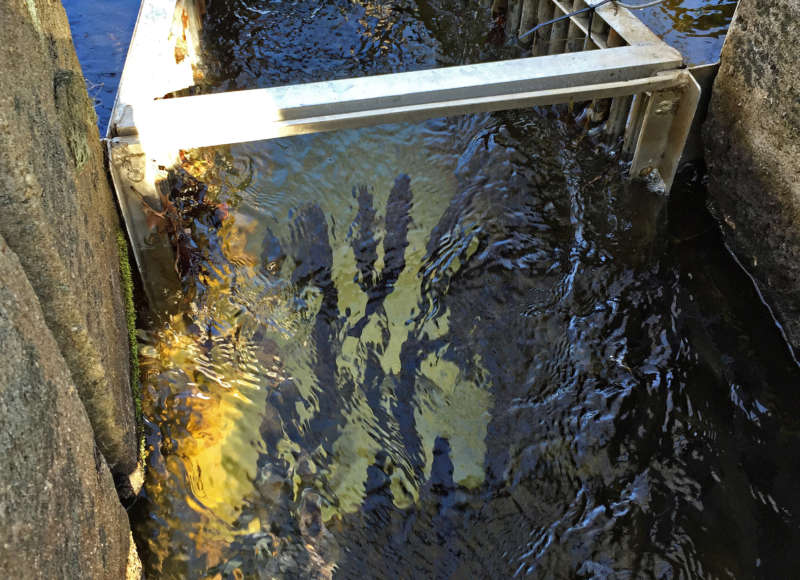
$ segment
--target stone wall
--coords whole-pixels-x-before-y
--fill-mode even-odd
[[[0,0],[0,269],[0,578],[123,578],[136,560],[127,517],[113,484],[136,469],[138,458],[135,415],[129,375],[129,348],[117,249],[118,215],[105,173],[95,114],[76,57],[64,8],[58,0]]]
[[[57,344],[44,319],[38,299],[17,257],[0,237],[0,339],[2,358],[0,365],[0,520],[0,578],[115,578],[124,579],[129,550],[129,528],[127,514],[118,500],[111,474],[102,455],[95,445],[89,420]]]
[[[120,223],[105,174],[95,115],[80,71],[64,9],[58,0],[0,0],[0,162],[0,233],[19,258],[40,301],[45,319],[59,346],[89,416],[99,448],[115,474],[128,474],[137,467],[136,429],[129,377],[129,348],[119,272],[116,233]]]
[[[748,270],[755,276],[795,349],[800,353],[800,25],[800,3],[796,0],[740,0],[724,49],[705,129],[706,157],[709,168],[709,185],[713,207],[727,235],[728,242]]]

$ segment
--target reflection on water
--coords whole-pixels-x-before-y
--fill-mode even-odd
[[[672,207],[658,194],[624,184],[614,163],[566,120],[533,112],[460,118],[296,138],[201,152],[184,164],[207,180],[207,203],[227,203],[230,213],[217,228],[198,218],[192,230],[201,267],[184,277],[187,288],[180,314],[164,318],[144,337],[150,467],[137,530],[151,572],[158,577],[304,578],[351,577],[540,577],[781,577],[791,569],[791,546],[799,545],[793,446],[798,445],[797,368],[753,291],[731,263],[691,183],[675,193]]]
[[[88,92],[94,103],[100,134],[104,136],[111,113],[128,45],[130,41],[137,15],[139,4],[139,0],[116,0],[112,2],[98,2],[94,0],[63,0],[62,4],[69,18],[69,23],[78,58],[85,78]]]
[[[636,11],[636,15],[656,33],[667,42],[682,52],[688,65],[698,65],[718,62],[726,33],[738,0],[666,0],[662,4],[652,8]]]
[[[729,258],[705,209],[698,177],[686,174],[671,198],[625,183],[615,148],[595,143],[564,109],[467,116],[188,152],[167,187],[174,210],[152,226],[171,237],[183,286],[173,314],[154,312],[149,330],[141,332],[149,456],[146,490],[135,508],[136,533],[149,573],[158,578],[438,578],[791,577],[800,534],[796,485],[800,467],[794,450],[800,442],[796,365],[757,296]],[[351,46],[354,58],[343,65],[338,52],[320,53],[321,65],[347,75],[408,62],[487,57],[494,49],[454,33],[491,27],[450,0],[438,3],[328,2],[230,2],[217,9],[236,13],[254,28],[218,51],[235,55],[229,87],[274,73],[268,83],[325,71],[302,70],[318,44]],[[247,42],[278,43],[265,26],[280,8],[284,26],[311,32],[319,16],[337,33],[294,36],[303,49],[281,56],[286,69],[248,61]],[[266,46],[259,59],[281,48]]]
[[[206,90],[218,91],[271,86],[409,71],[523,56],[522,49],[513,45],[497,46],[488,40],[493,22],[489,2],[478,0],[382,0],[374,1],[328,0],[324,2],[294,2],[234,0],[211,6],[203,27],[203,43],[207,50],[203,58],[207,80]]]

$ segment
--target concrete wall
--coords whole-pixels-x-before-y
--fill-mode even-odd
[[[750,272],[755,276],[795,349],[800,353],[800,2],[796,0],[740,0],[723,52],[720,71],[716,80],[704,136],[712,206],[726,233],[728,242]]]
[[[119,223],[112,193],[107,182],[95,117],[73,47],[66,14],[59,0],[0,0],[0,267],[0,578],[122,578],[131,547],[128,516],[119,503],[112,475],[124,476],[136,469],[138,445],[129,373],[129,349],[116,239]]]

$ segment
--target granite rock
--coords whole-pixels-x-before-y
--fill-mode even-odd
[[[800,61],[797,56],[800,43],[800,4],[795,0],[740,0],[721,58],[721,67],[716,80],[704,133],[712,208],[722,225],[728,243],[743,264],[755,278],[796,351],[800,348]]]
[[[137,467],[136,427],[129,375],[129,349],[119,270],[116,237],[119,222],[113,196],[106,177],[94,110],[85,87],[64,10],[59,0],[0,0],[0,110],[0,233],[15,252],[39,300],[47,325],[53,334],[90,419],[98,446],[115,475],[127,475]]]
[[[58,345],[46,323],[37,297],[17,257],[4,240],[0,238],[0,339],[3,360],[0,366],[0,511],[0,578],[124,578],[130,550],[130,535],[127,514],[117,499],[110,469],[95,444],[89,420]]]

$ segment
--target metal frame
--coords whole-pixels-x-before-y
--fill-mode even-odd
[[[612,2],[596,8],[591,19],[583,14],[539,31],[530,40],[532,57],[507,61],[245,91],[164,99],[166,95],[195,85],[203,0],[143,0],[107,133],[111,172],[140,269],[145,270],[154,260],[142,260],[142,251],[157,251],[147,240],[148,233],[141,209],[142,199],[158,208],[157,182],[176,158],[179,149],[252,141],[400,121],[415,121],[442,116],[564,103],[591,102],[596,116],[605,118],[604,131],[613,139],[624,135],[624,150],[633,157],[630,176],[661,179],[665,191],[669,191],[690,130],[700,96],[700,87],[683,65],[682,55],[659,39],[629,11]],[[517,38],[538,24],[595,4],[600,0],[509,0],[506,33]]]
[[[404,73],[152,101],[147,108],[147,118],[124,118],[116,126],[117,135],[135,135],[140,124],[155,124],[174,147],[194,147],[251,141],[397,121],[479,111],[489,111],[577,100],[576,93],[583,92],[590,98],[601,95],[605,85],[637,81],[639,86],[660,71],[674,69],[681,64],[680,57],[671,52],[663,54],[649,46],[632,46],[585,53],[569,53],[540,57]]]
[[[599,6],[593,19],[578,15],[533,38],[532,51],[540,56],[516,60],[353,79],[162,100],[163,95],[193,86],[200,24],[197,0],[143,0],[108,130],[108,138],[158,133],[159,148],[165,150],[251,141],[395,121],[414,120],[446,115],[607,98],[612,84],[615,101],[607,105],[609,113],[606,131],[613,136],[622,134],[627,124],[629,136],[639,145],[649,144],[651,151],[657,143],[648,136],[651,129],[663,132],[666,124],[646,123],[632,112],[650,116],[654,112],[630,106],[630,96],[664,86],[663,71],[682,69],[682,55],[659,39],[629,11],[613,3]],[[511,0],[507,27],[512,34],[522,34],[536,24],[593,4],[599,0]],[[692,80],[681,74],[670,77],[676,89],[691,102],[696,88]],[[661,176],[668,187],[671,181],[668,169],[675,163],[657,163],[652,150],[647,156],[651,165],[668,171]],[[181,63],[175,63],[175,45],[182,38],[188,53]],[[693,112],[681,106],[671,118],[682,127],[681,119]],[[645,129],[642,139],[631,127]],[[580,52],[566,52],[580,43]],[[662,142],[661,154],[671,154]]]

